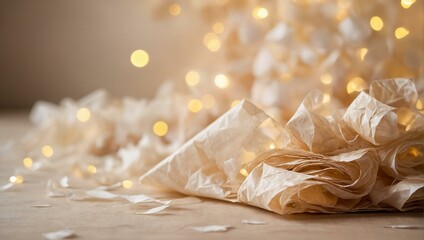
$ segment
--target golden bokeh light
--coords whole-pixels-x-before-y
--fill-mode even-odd
[[[331,95],[327,93],[326,93],[322,95],[324,96],[323,97],[322,102],[325,103],[329,103],[331,100]]]
[[[161,137],[166,135],[168,131],[168,124],[166,122],[162,121],[157,121],[153,126],[153,130],[154,134]]]
[[[202,110],[203,106],[203,105],[201,101],[197,99],[191,99],[188,103],[188,108],[190,112],[196,113]]]
[[[368,53],[368,49],[366,48],[362,48],[360,49],[359,49],[358,53],[361,60],[362,61],[364,61],[365,58],[367,53]]]
[[[395,36],[397,39],[401,39],[405,37],[410,33],[409,30],[403,27],[398,27],[395,31]]]
[[[87,171],[92,174],[95,174],[97,172],[97,168],[93,165],[88,165],[87,167]]]
[[[200,80],[200,77],[198,72],[194,71],[190,71],[186,74],[185,78],[185,82],[186,80],[187,85],[191,86],[195,86],[199,84]]]
[[[223,32],[224,30],[224,25],[222,23],[218,22],[217,22],[212,26],[212,30],[216,33],[218,34]]]
[[[77,119],[82,122],[86,122],[90,119],[91,113],[89,109],[85,108],[81,108],[77,111],[76,115]]]
[[[212,95],[208,94],[204,94],[206,95],[203,95],[201,100],[202,102],[203,107],[208,109],[213,107],[215,103],[215,99]]]
[[[245,168],[241,168],[243,169],[240,169],[239,173],[244,176],[247,177],[249,173],[247,171]]]
[[[378,31],[382,30],[382,29],[384,25],[383,21],[380,17],[376,16],[373,16],[370,20],[370,25],[373,30]]]
[[[223,89],[228,87],[229,85],[229,80],[227,76],[223,74],[219,74],[214,78],[214,82],[217,87]]]
[[[418,99],[416,103],[416,106],[417,110],[423,110],[424,108],[424,104],[422,100],[420,99]]]
[[[220,48],[221,47],[221,43],[218,37],[215,33],[208,33],[204,36],[203,41],[204,45],[209,49],[209,51],[213,52],[217,52]]]
[[[122,181],[122,187],[126,189],[132,188],[133,186],[133,182],[130,180],[126,180]]]
[[[277,148],[276,147],[276,145],[272,143],[268,146],[270,150]]]
[[[27,157],[23,159],[23,165],[27,168],[31,168],[33,164],[33,160],[31,158]]]
[[[326,85],[328,85],[332,83],[332,76],[329,74],[324,74],[320,76],[321,83],[322,83]]]
[[[44,145],[42,148],[42,153],[45,157],[49,158],[53,156],[54,152],[53,148],[49,145]]]
[[[240,103],[240,100],[234,100],[231,104],[231,108],[235,107],[236,105]]]
[[[147,65],[149,61],[149,56],[147,52],[143,50],[139,49],[137,50],[135,50],[131,55],[131,62],[135,67],[139,67],[139,68],[143,67]]]
[[[363,78],[359,77],[356,77],[352,79],[348,82],[346,89],[347,87],[347,92],[350,94],[354,92],[359,92],[367,88],[367,84]]]
[[[170,15],[175,16],[177,16],[181,14],[181,6],[179,4],[173,3],[175,4],[171,4],[168,9]]]
[[[411,7],[412,5],[413,4],[417,1],[415,0],[401,0],[401,6],[405,9],[407,9]]]
[[[256,7],[252,12],[253,17],[257,19],[265,19],[269,14],[267,9],[263,7]]]
[[[19,175],[15,175],[17,176],[11,176],[9,179],[10,182],[14,184],[18,184],[23,183],[24,179],[23,176]]]

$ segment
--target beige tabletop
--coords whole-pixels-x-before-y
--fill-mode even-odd
[[[373,213],[335,214],[299,214],[287,216],[282,216],[260,209],[239,204],[234,204],[215,200],[203,199],[201,203],[196,203],[166,210],[166,214],[154,215],[134,215],[135,206],[122,202],[92,201],[69,201],[63,198],[50,198],[46,196],[45,177],[35,175],[26,180],[25,185],[15,187],[0,193],[0,239],[43,239],[43,233],[69,228],[75,231],[76,239],[261,239],[382,239],[386,240],[393,239],[424,239],[424,229],[394,229],[386,227],[394,225],[405,225],[424,226],[424,212],[394,213],[377,212]],[[21,136],[30,129],[26,113],[9,112],[0,114],[0,145],[4,144],[10,140]],[[20,162],[4,153],[0,157],[1,165],[0,176],[1,184],[5,183],[16,167]],[[233,228],[227,232],[213,233],[201,233],[194,231],[192,227],[207,225],[229,225]],[[240,222],[243,220],[256,220],[266,222],[266,225],[249,225]],[[52,207],[42,208],[30,207],[38,204],[48,204]]]

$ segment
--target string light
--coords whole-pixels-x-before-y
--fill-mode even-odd
[[[133,186],[133,182],[130,180],[126,180],[122,181],[122,187],[126,189],[132,188]]]
[[[87,122],[90,118],[91,114],[89,109],[85,108],[81,108],[77,111],[76,115],[77,119],[82,122]]]
[[[397,39],[401,39],[405,37],[409,34],[409,30],[403,27],[398,27],[395,31],[395,36]]]
[[[191,86],[195,86],[198,85],[198,84],[200,80],[200,78],[199,74],[195,71],[189,71],[186,75],[185,80],[187,84],[187,85]]]
[[[257,19],[266,19],[264,18],[268,17],[268,13],[269,14],[267,9],[263,7],[256,7],[252,12],[253,17]]]
[[[272,143],[272,144],[269,145],[269,149],[272,150],[276,148],[276,145]]]
[[[92,174],[95,174],[97,172],[97,168],[93,165],[88,165],[87,167],[87,171]]]
[[[171,4],[168,9],[170,15],[175,16],[176,16],[180,15],[181,11],[181,9],[180,5],[179,5],[175,3],[173,4]]]
[[[162,121],[159,121],[155,123],[154,122],[153,129],[154,134],[161,137],[167,134],[168,130],[168,124],[166,122]]]
[[[248,175],[248,173],[246,169],[245,168],[241,168],[243,169],[240,169],[239,173],[244,176],[247,177]]]
[[[373,16],[370,20],[370,25],[372,29],[376,31],[380,31],[383,27],[384,25],[383,21],[380,17],[376,16]]]
[[[331,99],[331,95],[327,93],[326,93],[322,95],[324,96],[323,97],[322,102],[325,103],[329,103]]]
[[[240,100],[234,100],[231,104],[231,108],[235,107],[239,102],[240,104]]]
[[[33,160],[31,158],[27,157],[23,159],[23,164],[27,169],[28,167],[28,169],[32,167],[33,163]]]
[[[203,95],[201,100],[202,102],[203,107],[209,109],[207,108],[211,108],[213,107],[215,103],[215,99],[212,95],[208,94],[204,94],[206,95]]]
[[[208,49],[208,50],[212,52],[216,52],[220,49],[221,45],[221,43],[218,37],[215,33],[208,33],[204,36],[203,40],[204,44]]]
[[[219,88],[223,89],[228,87],[229,83],[229,81],[228,77],[223,74],[220,74],[216,75],[216,76],[214,80],[215,85]]]
[[[332,76],[329,74],[324,74],[323,76],[322,74],[320,78],[322,83],[326,85],[328,85],[332,83]]]
[[[9,179],[10,182],[14,184],[18,184],[23,183],[24,179],[23,176],[19,175],[15,175],[17,176],[11,176]]]
[[[218,34],[223,32],[224,30],[224,25],[222,23],[219,22],[215,23],[212,27],[213,31]]]
[[[44,145],[42,148],[42,153],[45,157],[49,158],[53,156],[54,152],[53,148],[49,145]]]
[[[364,61],[366,55],[368,51],[368,49],[366,48],[362,48],[359,50],[359,54],[361,61]]]
[[[347,87],[347,92],[350,94],[354,92],[358,92],[364,90],[367,86],[367,85],[364,79],[360,77],[356,77],[352,79],[348,82],[346,89]]]
[[[131,63],[136,67],[142,68],[143,67],[147,65],[149,61],[149,56],[147,52],[143,50],[139,49],[137,50],[135,50],[131,55]]]
[[[413,5],[411,4],[414,4],[416,0],[401,0],[401,5],[404,9],[408,9],[409,8]]]
[[[416,103],[416,108],[419,110],[423,110],[424,106],[424,104],[422,100],[420,99],[418,99]]]
[[[191,99],[188,103],[188,108],[190,112],[196,113],[202,110],[203,106],[201,101],[197,99]]]

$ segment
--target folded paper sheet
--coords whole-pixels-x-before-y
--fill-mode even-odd
[[[244,203],[266,209],[281,214],[287,214],[305,212],[346,212],[396,209],[402,211],[423,208],[424,196],[424,136],[423,113],[416,109],[417,93],[413,82],[407,79],[393,79],[373,82],[369,92],[361,92],[348,108],[335,110],[331,103],[323,101],[323,96],[318,92],[313,92],[307,96],[292,119],[283,127],[261,110],[248,101],[244,101],[221,117],[140,178],[142,184],[193,195]],[[413,120],[398,121],[407,117]]]

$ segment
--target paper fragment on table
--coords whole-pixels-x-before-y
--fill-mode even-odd
[[[44,238],[49,240],[66,239],[75,238],[76,236],[73,230],[69,229],[64,229],[62,230],[53,232],[45,233],[43,234]]]
[[[136,213],[136,214],[141,215],[149,215],[156,214],[168,208],[169,206],[170,208],[169,202],[170,204],[170,201],[165,204],[161,206],[153,208],[144,212],[140,213]]]
[[[387,226],[383,226],[386,228],[401,229],[424,229],[424,226],[414,225],[389,225]]]
[[[242,220],[241,223],[243,223],[253,225],[264,225],[268,224],[267,222],[255,220]]]
[[[14,186],[14,184],[12,183],[8,183],[6,184],[5,184],[1,186],[0,187],[0,191],[4,191]]]
[[[35,205],[30,205],[31,208],[46,208],[53,207],[49,204],[33,204]]]
[[[233,228],[233,227],[226,225],[209,225],[207,226],[191,227],[192,229],[197,231],[200,232],[204,233],[213,232],[226,232]]]

